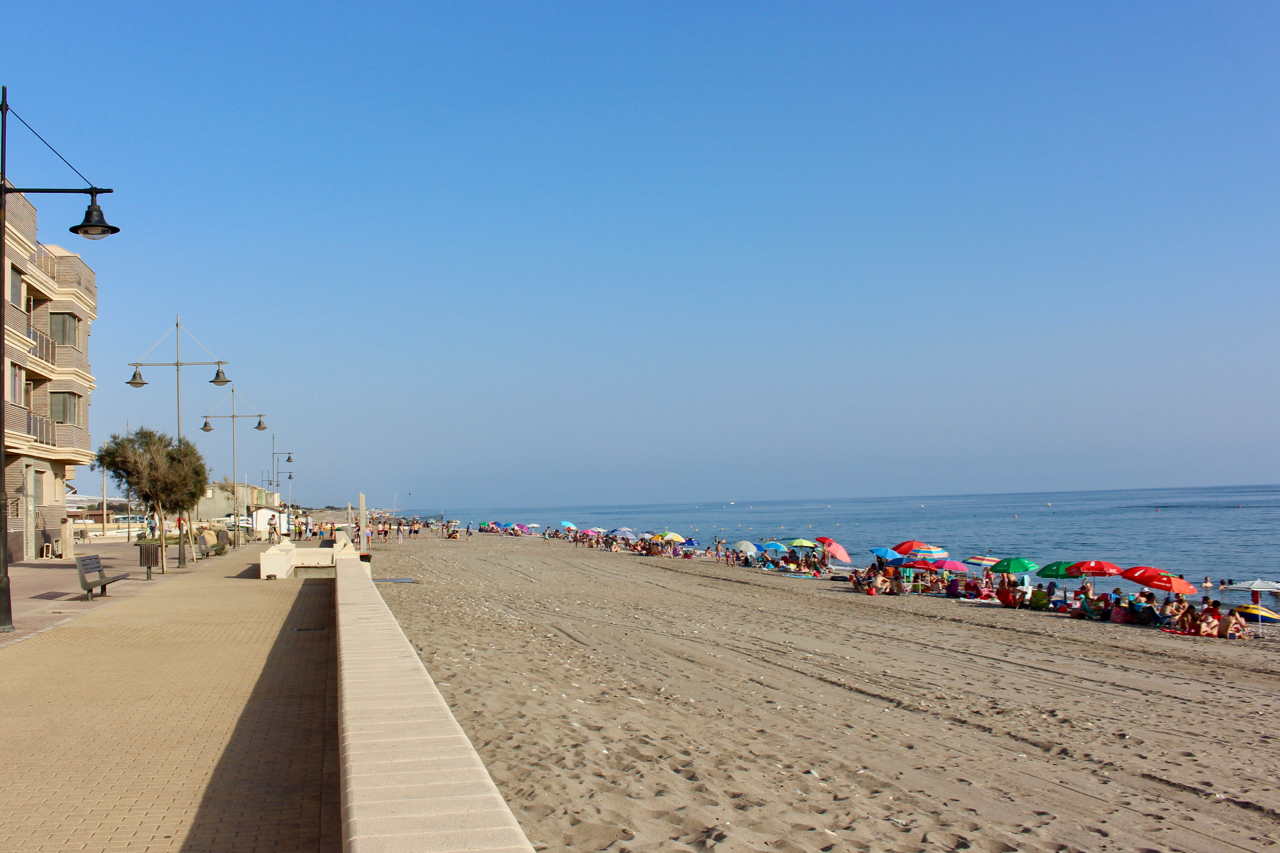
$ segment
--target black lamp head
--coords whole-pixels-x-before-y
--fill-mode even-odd
[[[205,432],[209,432],[213,430],[213,428],[210,423],[208,418],[206,416],[204,424],[200,429]]]
[[[140,372],[140,368],[135,367],[135,372],[133,376],[126,384],[127,384],[135,388],[140,388],[147,384]]]
[[[293,461],[291,454],[287,457],[287,458],[286,462],[290,464],[294,462]]]
[[[221,365],[219,364],[214,378],[209,381],[219,387],[226,386],[230,381],[226,376]]]
[[[255,430],[260,431],[266,431],[267,427],[264,422],[263,417],[264,416],[260,416],[258,423],[254,428]]]
[[[79,224],[68,229],[69,231],[91,240],[98,240],[119,232],[120,228],[108,224],[100,207],[97,203],[97,193],[91,193],[91,202],[86,211],[84,220]]]

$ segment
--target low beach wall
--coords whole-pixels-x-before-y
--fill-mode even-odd
[[[431,853],[435,851],[486,851],[490,853],[533,853],[533,849],[471,743],[458,723],[373,583],[367,566],[357,558],[335,560],[339,691],[339,725],[344,851],[348,853]]]

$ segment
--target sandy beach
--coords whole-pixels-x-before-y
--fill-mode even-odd
[[[1279,751],[1274,731],[1280,687],[1280,640],[1237,642],[1172,637],[1151,629],[1092,623],[935,598],[867,597],[829,580],[788,579],[713,563],[608,554],[557,541],[489,535],[445,542],[426,532],[420,541],[374,546],[374,578],[414,578],[416,584],[380,584],[380,588],[537,849],[580,851],[874,851],[1271,850],[1280,836]]]

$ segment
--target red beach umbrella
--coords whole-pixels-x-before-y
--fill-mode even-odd
[[[1194,594],[1198,589],[1185,580],[1178,578],[1163,570],[1148,566],[1138,566],[1122,571],[1121,576],[1144,587],[1170,592],[1186,594]]]
[[[1113,563],[1102,561],[1092,560],[1075,563],[1068,568],[1068,572],[1073,576],[1088,576],[1101,577],[1119,575],[1123,572],[1118,566]]]
[[[933,564],[923,560],[914,560],[903,564],[903,568],[909,568],[926,570],[931,571],[939,571]]]
[[[964,574],[968,572],[968,567],[963,563],[953,560],[946,559],[933,562],[934,569],[938,571],[947,571]]]
[[[930,547],[928,544],[917,540],[908,540],[893,546],[892,550],[902,555],[906,555],[916,548],[926,548]]]

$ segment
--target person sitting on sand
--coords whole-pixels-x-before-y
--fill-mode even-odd
[[[1219,611],[1211,605],[1205,608],[1201,611],[1199,620],[1195,630],[1201,636],[1218,637],[1221,615]]]
[[[1191,634],[1198,633],[1199,625],[1199,615],[1194,606],[1188,604],[1178,618],[1176,625],[1176,629],[1181,632]]]
[[[872,579],[868,589],[874,594],[883,594],[888,590],[889,582],[884,573],[877,573]]]
[[[1227,615],[1220,620],[1218,628],[1218,637],[1228,639],[1242,639],[1249,638],[1247,624],[1238,608],[1233,608]]]

